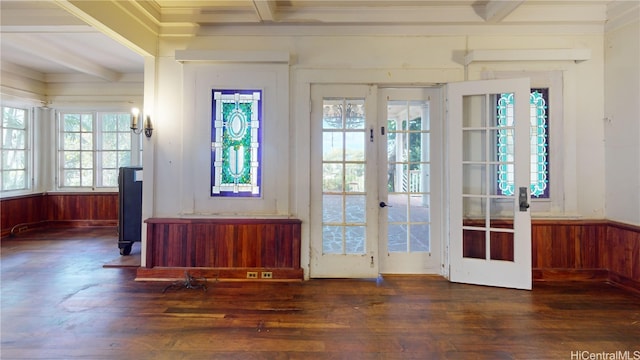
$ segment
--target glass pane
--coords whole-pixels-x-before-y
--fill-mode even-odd
[[[342,201],[343,197],[342,195],[329,195],[325,194],[323,197],[323,222],[328,223],[342,223],[344,218],[343,215],[343,205]]]
[[[323,166],[323,192],[343,192],[343,171],[342,164],[330,163],[326,164],[326,162]]]
[[[430,243],[430,229],[428,224],[410,224],[410,248],[411,252],[428,252],[430,249],[429,245]]]
[[[346,132],[345,135],[345,161],[365,161],[365,132]]]
[[[2,171],[2,190],[19,190],[27,188],[26,175],[26,170],[12,170],[10,171]]]
[[[413,193],[422,192],[430,192],[429,183],[430,185],[429,176],[430,166],[427,164],[414,165],[411,166],[412,170],[409,171],[409,175],[408,180],[409,191]]]
[[[361,254],[365,252],[365,226],[345,226],[346,244],[346,254]]]
[[[16,151],[6,150],[2,152],[2,164],[3,170],[16,170],[25,169],[26,165],[26,151]]]
[[[430,199],[429,195],[414,195],[409,198],[410,202],[410,222],[430,222],[430,213],[429,209],[430,205],[429,203]]]
[[[486,232],[482,231],[463,229],[463,257],[468,258],[473,258],[486,259],[486,246],[485,233]]]
[[[474,162],[482,162],[487,161],[486,152],[486,143],[487,139],[485,130],[463,130],[462,134],[463,138],[462,151],[463,161]]]
[[[346,192],[365,192],[365,164],[345,164],[345,172]]]
[[[408,196],[405,194],[389,194],[387,203],[389,206],[385,208],[387,212],[388,223],[407,222],[408,216]]]
[[[365,223],[366,219],[366,205],[365,207],[366,195],[351,195],[345,197],[345,203],[346,223]]]
[[[428,139],[429,133],[409,133],[409,145],[408,149],[409,153],[409,161],[413,163],[424,162],[429,162],[428,151],[428,144],[429,143],[425,144],[425,139]]]
[[[26,110],[22,109],[15,108],[9,107],[3,107],[2,122],[2,126],[6,128],[21,129],[25,129],[26,121],[25,123],[26,115]]]
[[[343,129],[343,103],[342,99],[324,99],[323,104],[323,129]]]
[[[65,133],[64,136],[63,145],[63,149],[68,150],[80,150],[80,134],[78,133]]]
[[[463,207],[464,225],[484,226],[484,221],[486,214],[486,199],[479,197],[463,197]],[[475,219],[480,219],[482,222],[470,223],[469,221]]]
[[[2,147],[4,149],[25,149],[25,145],[26,131],[17,129],[3,129]]]
[[[127,151],[122,151],[118,152],[118,166],[116,167],[129,166],[131,165],[131,152]]]
[[[113,151],[109,151],[107,152],[103,152],[102,155],[102,167],[105,168],[117,168],[118,166],[117,157],[117,153]]]
[[[118,170],[112,169],[108,169],[110,170],[103,170],[102,173],[102,186],[107,187],[117,187],[118,185]]]
[[[80,171],[78,170],[65,170],[63,173],[63,185],[66,186],[79,186],[80,184]]]
[[[80,152],[78,151],[66,151],[63,153],[64,163],[63,167],[69,169],[76,168],[74,169],[80,168]]]
[[[487,112],[486,95],[468,95],[463,97],[463,101],[462,128],[478,128],[487,126],[486,116]]]
[[[81,117],[81,131],[84,132],[92,132],[93,130],[93,119],[92,115],[88,114],[82,114]]]
[[[102,149],[105,150],[113,150],[117,149],[117,134],[115,133],[103,133],[102,138]]]
[[[429,106],[428,102],[420,101],[409,101],[409,119],[413,119],[411,121],[415,126],[415,130],[429,130],[430,125],[429,120]]]
[[[324,225],[323,228],[323,254],[343,254],[343,226],[328,226]]]
[[[515,199],[513,198],[509,199],[499,198],[497,199],[492,199],[490,205],[491,224],[489,225],[493,228],[501,228],[512,229],[514,228],[515,208]]]
[[[91,133],[81,133],[81,149],[84,150],[93,150],[93,134]]]
[[[78,114],[65,114],[64,116],[63,123],[63,127],[65,132],[79,132],[80,130],[80,115]]]
[[[82,170],[81,173],[81,186],[88,187],[93,186],[93,170]]]
[[[343,161],[343,133],[339,132],[323,132],[323,161]]]
[[[408,244],[407,240],[408,236],[406,224],[389,224],[388,227],[387,242],[388,240],[388,252],[408,252]]]
[[[121,131],[128,131],[130,130],[131,122],[131,115],[129,114],[120,114],[122,115],[118,117],[118,130]]]
[[[493,260],[514,261],[514,232],[490,232],[490,259]]]
[[[462,187],[463,185],[462,193],[469,195],[487,195],[486,171],[486,165],[480,164],[462,164],[463,172]]]
[[[117,127],[118,123],[117,122],[117,117],[113,114],[107,114],[102,116],[102,131],[105,132],[114,132],[118,130]]]
[[[348,99],[346,102],[345,125],[345,129],[365,129],[365,120],[366,120],[364,108],[364,99]]]
[[[93,167],[93,153],[89,152],[81,152],[81,168],[88,169],[94,168]]]
[[[128,132],[120,132],[122,133],[118,133],[118,150],[131,150],[131,134]]]

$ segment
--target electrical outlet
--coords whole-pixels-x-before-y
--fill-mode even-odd
[[[272,272],[261,272],[261,278],[266,279],[272,279]]]
[[[257,279],[258,277],[258,272],[247,272],[247,279]]]

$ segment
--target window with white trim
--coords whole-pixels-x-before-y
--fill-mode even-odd
[[[114,188],[118,186],[118,172],[120,167],[132,165],[133,137],[130,128],[131,114],[126,112],[68,112],[61,113],[59,118],[58,165],[58,187],[63,188]]]
[[[0,191],[4,192],[20,190],[26,190],[30,188],[30,172],[31,164],[30,157],[31,153],[30,148],[30,134],[29,127],[30,121],[29,110],[15,107],[2,106],[2,120],[1,127],[2,137],[0,141],[1,148],[0,173]]]

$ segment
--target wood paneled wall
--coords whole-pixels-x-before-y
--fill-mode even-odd
[[[4,199],[0,200],[0,217],[1,237],[8,236],[15,226],[14,233],[40,227],[65,226],[69,227],[84,226],[116,226],[118,219],[118,192],[108,193],[45,193]]]
[[[183,278],[187,270],[191,276],[211,278],[240,279],[247,279],[247,271],[258,272],[258,279],[262,279],[262,271],[272,272],[272,280],[301,280],[303,275],[300,265],[301,221],[296,219],[199,219],[153,218],[147,220],[146,267],[138,270],[138,280],[153,279],[168,279]]]

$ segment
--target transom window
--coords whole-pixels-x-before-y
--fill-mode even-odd
[[[530,190],[532,198],[549,198],[549,164],[548,141],[548,89],[531,89],[530,100],[530,120],[531,124],[530,135],[531,158],[530,163],[530,171],[531,177]],[[499,164],[497,177],[499,190],[502,195],[511,195],[515,193],[513,161],[513,134],[499,127],[512,127],[514,121],[513,112],[513,94],[502,94],[498,100],[497,111],[498,130],[497,147]]]
[[[2,136],[1,140],[0,181],[0,188],[2,192],[6,191],[25,190],[30,188],[29,175],[29,169],[30,165],[29,156],[29,114],[27,110],[19,108],[2,106],[2,121],[1,126]]]
[[[212,90],[212,108],[211,159],[212,163],[211,188],[211,196],[261,197],[261,136],[260,131],[262,120],[261,110],[262,94],[261,90]]]
[[[132,139],[130,128],[131,114],[124,112],[104,113],[82,112],[61,114],[60,123],[59,160],[59,187],[95,187],[112,188],[117,186],[119,167],[131,165]]]

